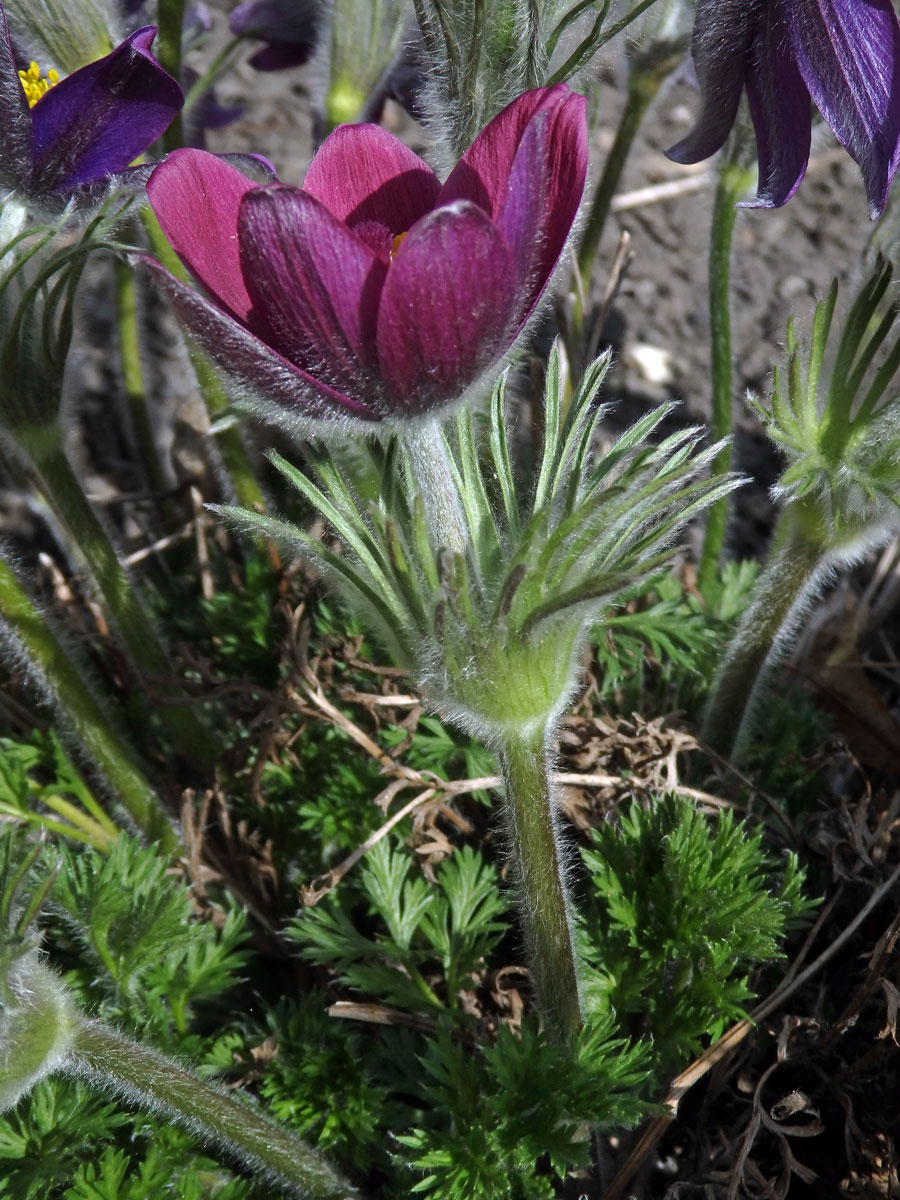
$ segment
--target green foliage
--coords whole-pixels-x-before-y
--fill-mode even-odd
[[[506,923],[500,919],[506,910],[494,868],[470,847],[464,847],[440,867],[434,889],[421,876],[410,877],[411,857],[394,851],[386,838],[370,850],[359,882],[370,914],[376,918],[371,934],[362,932],[332,893],[319,907],[306,910],[291,925],[288,933],[304,947],[304,955],[310,962],[331,966],[346,986],[376,995],[380,1002],[415,1011],[433,1012],[449,1007],[461,1021],[464,1017],[459,994],[468,986],[506,930]]]
[[[108,847],[116,836],[117,828],[97,802],[91,790],[72,763],[55,733],[34,730],[24,739],[0,738],[0,814],[102,848]]]
[[[711,587],[707,588],[704,598],[709,611],[714,617],[723,622],[733,623],[740,617],[750,602],[754,586],[759,574],[759,563],[755,560],[732,560],[724,563]]]
[[[215,668],[225,678],[256,682],[269,688],[276,683],[279,669],[279,658],[275,639],[280,627],[273,614],[277,593],[277,579],[269,564],[258,555],[251,555],[246,562],[241,586],[236,586],[230,579],[228,586],[219,588],[212,596],[200,598],[199,606],[208,634],[212,638]]]
[[[289,755],[283,755],[278,762],[267,762],[261,772],[261,789],[266,799],[266,812],[256,817],[267,837],[274,838],[278,856],[288,863],[292,876],[308,880],[351,851],[382,822],[383,814],[371,801],[385,785],[378,764],[354,746],[343,731],[323,722],[309,736],[295,739]]]
[[[392,1097],[385,1071],[378,1072],[377,1046],[351,1023],[327,1017],[321,995],[315,994],[296,1003],[283,1001],[269,1013],[264,1035],[272,1039],[275,1051],[261,1086],[261,1095],[269,1102],[271,1114],[323,1149],[333,1149],[360,1169],[367,1169],[374,1162],[387,1165],[385,1146],[387,1133],[401,1118],[404,1108]],[[415,1059],[410,1055],[394,1060],[397,1069],[405,1060],[414,1071]]]
[[[411,857],[383,840],[370,851],[351,903],[348,886],[298,917],[289,928],[308,961],[335,969],[343,985],[371,996],[376,1003],[438,1020],[436,1033],[416,1042],[406,1030],[386,1030],[380,1047],[356,1032],[335,1031],[308,1005],[272,1013],[269,1028],[279,1050],[261,1089],[277,1115],[362,1163],[378,1161],[386,1131],[407,1130],[395,1139],[403,1160],[416,1174],[411,1190],[446,1200],[479,1197],[541,1198],[555,1195],[553,1177],[586,1160],[590,1125],[635,1122],[646,1110],[639,1091],[647,1076],[648,1051],[617,1036],[611,1016],[591,1021],[572,1052],[547,1040],[527,1021],[520,1039],[503,1026],[496,1043],[476,1052],[461,1045],[456,1033],[475,1024],[461,1002],[508,928],[496,873],[477,851],[465,846],[439,868],[435,887],[411,872]],[[408,1195],[408,1187],[389,1194]]]
[[[590,874],[591,896],[581,923],[582,954],[590,968],[589,993],[599,1011],[612,1011],[625,1034],[652,1038],[656,1069],[661,1080],[701,1050],[704,1038],[715,1039],[735,1020],[745,1015],[744,1004],[752,995],[747,976],[755,964],[780,957],[779,942],[789,921],[799,919],[811,906],[801,895],[802,875],[792,854],[778,869],[765,852],[760,831],[746,831],[727,810],[714,825],[691,804],[670,795],[646,810],[634,803],[615,824],[608,823],[593,831],[594,848],[581,852]]]
[[[122,1150],[109,1146],[97,1160],[82,1164],[74,1174],[71,1185],[62,1194],[63,1200],[161,1200],[166,1196],[176,1200],[247,1200],[251,1195],[251,1185],[224,1172],[211,1161],[200,1158],[189,1160],[182,1166],[173,1154],[172,1140],[161,1134],[143,1158],[135,1160]]]
[[[82,1085],[62,1078],[42,1082],[18,1112],[0,1119],[0,1197],[6,1200],[119,1200],[247,1200],[260,1195],[247,1182],[234,1177],[211,1160],[193,1152],[191,1138],[170,1126],[137,1120],[142,1129],[137,1139],[127,1139],[127,1151],[114,1145],[134,1120],[129,1114],[117,1111],[114,1104],[101,1102]],[[152,1143],[147,1147],[147,1135],[152,1136]],[[71,1178],[70,1187],[60,1182]]]
[[[819,805],[822,793],[820,769],[816,762],[833,726],[833,716],[817,706],[807,691],[799,687],[784,691],[771,690],[751,718],[747,741],[741,753],[743,770],[750,774],[758,788],[777,801],[790,818],[795,818]]]
[[[430,1041],[420,1063],[425,1073],[418,1086],[433,1126],[422,1126],[397,1138],[409,1167],[423,1175],[410,1190],[440,1200],[471,1200],[475,1197],[496,1200],[548,1200],[557,1194],[552,1175],[563,1176],[568,1168],[588,1161],[591,1127],[634,1123],[648,1111],[636,1096],[646,1077],[647,1047],[632,1047],[616,1035],[611,1017],[590,1021],[572,1050],[546,1040],[532,1020],[525,1021],[519,1038],[502,1026],[496,1042],[480,1055],[465,1051],[446,1029]]]
[[[117,1111],[117,1106],[104,1101],[80,1083],[66,1079],[53,1078],[42,1080],[15,1110],[0,1116],[0,1198],[12,1200],[48,1200],[53,1183],[99,1155],[101,1148],[113,1141],[122,1127],[131,1122],[128,1114]]]
[[[713,586],[702,598],[686,590],[671,572],[644,582],[629,596],[626,611],[612,610],[593,628],[592,637],[600,678],[599,703],[625,713],[646,709],[649,703],[656,712],[680,708],[694,714],[702,706],[729,630],[748,602],[759,564],[754,561],[725,563]]]
[[[498,769],[494,755],[478,742],[447,726],[434,717],[420,717],[410,745],[404,756],[405,763],[413,769],[432,772],[443,779],[478,778],[496,774]],[[385,730],[384,739],[389,747],[398,745],[407,735],[405,730],[397,728]],[[491,804],[491,795],[481,788],[471,794],[478,802]]]
[[[64,923],[77,939],[82,964],[70,971],[67,981],[88,999],[103,998],[105,1015],[146,1034],[151,1028],[158,1046],[178,1045],[184,1050],[190,1008],[231,988],[247,954],[240,948],[245,938],[245,913],[232,908],[225,916],[221,929],[191,920],[192,904],[187,887],[169,875],[166,861],[128,836],[121,835],[109,855],[64,849],[53,896]]]

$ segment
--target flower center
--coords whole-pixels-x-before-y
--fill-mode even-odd
[[[38,64],[32,60],[27,70],[18,70],[18,75],[24,90],[29,106],[33,107],[48,90],[59,82],[59,74],[54,68],[48,71],[46,78],[42,78]]]
[[[392,240],[390,252],[390,259],[393,260],[402,242],[407,236],[408,230],[395,236]]]

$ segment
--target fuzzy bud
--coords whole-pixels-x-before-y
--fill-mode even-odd
[[[333,0],[323,15],[322,28],[313,57],[314,66],[318,68],[320,94],[317,98],[317,107],[321,115],[324,134],[340,125],[359,119],[361,113],[388,73],[401,45],[411,14],[409,0]]]
[[[69,74],[109,53],[120,39],[119,20],[112,0],[5,0],[4,5],[11,35],[18,51],[37,60],[43,69],[52,67]]]
[[[11,1108],[42,1078],[58,1069],[63,1063],[72,1044],[77,1026],[76,1013],[67,992],[51,969],[42,962],[33,948],[7,966],[5,979],[0,982],[0,1113]]]

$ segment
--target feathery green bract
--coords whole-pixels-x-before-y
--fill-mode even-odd
[[[861,288],[843,322],[827,381],[823,380],[838,293],[837,280],[816,308],[810,340],[804,345],[791,318],[786,337],[787,360],[783,368],[774,370],[769,408],[753,402],[769,436],[782,451],[789,462],[775,490],[786,506],[803,501],[807,528],[823,542],[823,551],[841,551],[864,539],[883,540],[886,531],[897,526],[900,501],[900,407],[893,381],[900,364],[900,339],[895,328],[900,309],[900,299],[888,299],[894,268],[883,258]]]
[[[350,453],[312,448],[307,454],[311,478],[276,455],[272,462],[338,533],[348,552],[340,554],[295,525],[236,509],[221,510],[245,528],[279,539],[317,564],[444,716],[492,744],[504,728],[524,729],[558,715],[571,690],[587,625],[668,560],[675,537],[692,516],[737,485],[735,477],[703,477],[718,446],[700,447],[700,429],[681,429],[655,446],[647,441],[671,409],[666,405],[649,413],[602,452],[594,448],[602,410],[597,399],[609,358],[601,357],[586,372],[564,419],[561,414],[562,382],[559,355],[554,350],[547,373],[544,447],[536,485],[525,491],[514,474],[507,436],[503,381],[494,392],[487,429],[482,431],[467,408],[442,430],[469,543],[466,555],[433,548],[403,448],[355,447]]]

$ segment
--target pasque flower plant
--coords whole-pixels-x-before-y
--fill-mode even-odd
[[[0,202],[12,193],[17,200],[48,211],[60,211],[73,199],[78,206],[107,191],[112,181],[127,182],[129,165],[160,136],[183,106],[183,95],[179,84],[161,68],[149,50],[157,30],[150,26],[137,30],[105,57],[55,82],[50,76],[42,80],[36,64],[20,78],[9,35],[5,13],[0,5],[0,123],[4,132],[3,152],[0,156]],[[144,178],[149,168],[141,167],[131,172],[134,179]]]
[[[519,505],[506,442],[502,389],[495,393],[489,433],[480,446],[468,407],[458,412],[456,440],[438,422],[450,405],[477,388],[505,357],[539,304],[570,232],[585,183],[587,148],[584,99],[562,84],[523,93],[476,137],[444,184],[401,142],[374,125],[342,126],[323,143],[300,189],[277,184],[259,188],[216,158],[196,151],[176,152],[155,170],[147,186],[151,204],[174,249],[210,295],[207,299],[156,265],[152,266],[192,335],[225,369],[269,404],[315,422],[313,430],[397,431],[388,461],[366,460],[366,452],[310,451],[320,488],[286,464],[281,467],[342,536],[352,560],[332,555],[293,528],[237,509],[231,514],[254,530],[296,545],[338,583],[438,710],[490,744],[500,758],[506,785],[506,823],[539,1003],[556,1037],[574,1036],[581,1019],[578,977],[549,770],[554,725],[574,686],[587,619],[663,559],[669,542],[688,515],[734,485],[732,479],[697,480],[710,454],[695,453],[696,432],[678,435],[654,453],[640,445],[663,412],[636,426],[597,464],[590,458],[604,364],[594,364],[573,399],[568,425],[561,415],[562,370],[554,354],[548,379],[542,466],[529,512]],[[380,492],[376,506],[357,504],[375,478]]]
[[[790,646],[815,600],[837,571],[856,565],[867,553],[884,545],[900,529],[900,408],[894,380],[900,363],[900,342],[895,329],[900,306],[890,293],[894,267],[882,259],[861,287],[839,331],[834,351],[830,345],[838,292],[837,281],[817,307],[807,345],[803,344],[792,319],[787,329],[785,369],[774,371],[770,406],[755,405],[770,438],[786,459],[786,468],[772,494],[783,503],[768,565],[759,579],[743,617],[723,657],[708,702],[703,736],[720,752],[738,758],[746,746],[754,715],[772,670]]]
[[[734,123],[742,93],[746,90],[757,139],[759,186],[755,207],[778,207],[792,197],[805,173],[810,151],[810,99],[862,171],[871,215],[880,215],[900,156],[900,89],[896,84],[900,65],[900,27],[891,0],[698,0],[691,50],[702,97],[701,112],[691,133],[668,152],[670,157],[685,164],[701,161],[722,147]]]
[[[148,196],[167,238],[208,295],[187,287],[155,263],[149,262],[192,336],[230,375],[277,414],[330,421],[351,418],[366,427],[431,413],[459,399],[505,357],[538,304],[562,251],[581,200],[588,162],[584,98],[559,85],[527,92],[506,108],[480,133],[443,185],[429,166],[392,135],[375,125],[342,126],[326,139],[310,165],[302,189],[278,183],[261,188],[215,156],[192,150],[175,151],[149,178]]]
[[[433,448],[449,462],[445,485],[460,515],[464,535],[458,550],[436,540],[414,452],[404,435],[386,447],[308,448],[308,474],[275,457],[274,463],[338,532],[347,551],[339,554],[294,525],[243,510],[226,510],[241,527],[282,541],[321,568],[438,712],[490,746],[499,758],[505,784],[505,825],[538,1004],[553,1035],[563,1040],[577,1033],[582,1016],[566,876],[566,850],[558,831],[557,804],[551,777],[555,725],[577,685],[588,627],[637,582],[668,559],[673,539],[691,516],[736,485],[734,477],[704,477],[716,447],[701,448],[698,429],[682,429],[655,447],[646,442],[671,407],[659,406],[621,436],[605,453],[593,453],[602,409],[597,400],[609,356],[589,366],[564,412],[565,375],[557,349],[548,364],[539,473],[525,495],[512,472],[503,381],[495,389],[488,428],[479,439],[471,411],[465,406],[438,430]]]

